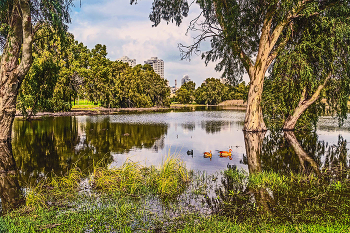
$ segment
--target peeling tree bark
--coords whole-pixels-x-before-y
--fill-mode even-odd
[[[8,36],[6,45],[1,59],[0,70],[0,141],[5,141],[11,139],[11,132],[16,110],[16,102],[18,91],[22,82],[32,63],[32,42],[33,38],[31,24],[29,0],[19,0],[13,9],[11,21],[11,31]]]
[[[289,11],[291,12],[286,12],[284,20],[280,21],[275,27],[272,26],[278,4],[271,8],[266,12],[259,40],[259,45],[258,52],[255,64],[248,55],[244,52],[242,46],[238,43],[232,40],[232,50],[239,58],[248,73],[250,80],[250,88],[248,94],[248,100],[245,121],[243,130],[249,132],[261,132],[267,130],[263,118],[261,103],[262,97],[263,87],[266,71],[278,55],[279,51],[283,50],[290,37],[288,35],[279,42],[278,42],[283,30],[287,27],[292,20],[299,17],[299,12],[308,4],[313,1],[309,0],[302,0],[297,2],[294,8]],[[216,11],[216,16],[225,37],[228,35],[225,25],[225,21],[222,15],[222,9],[217,7],[219,1],[214,1],[213,4]]]
[[[286,120],[283,126],[283,130],[290,131],[295,129],[295,124],[296,126],[297,121],[300,117],[310,105],[314,103],[319,97],[322,90],[331,76],[331,72],[326,78],[322,84],[318,87],[314,94],[308,99],[306,99],[306,88],[303,89],[302,95],[299,102],[292,115],[289,116]]]
[[[250,89],[249,87],[247,106],[243,130],[245,131],[252,132],[259,132],[266,131],[267,129],[264,122],[261,104],[263,88],[264,76],[264,75],[259,74],[261,75],[255,77],[251,79]]]

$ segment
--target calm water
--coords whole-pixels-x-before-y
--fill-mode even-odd
[[[14,156],[22,180],[33,180],[51,173],[61,174],[76,164],[87,174],[92,168],[93,163],[99,163],[111,166],[119,166],[128,159],[139,162],[143,165],[159,165],[167,154],[175,154],[184,160],[188,169],[205,171],[210,174],[224,169],[230,164],[248,170],[248,165],[243,130],[242,132],[245,111],[221,110],[215,109],[204,111],[175,111],[156,113],[123,114],[104,116],[85,116],[49,118],[30,122],[26,122],[17,117],[14,124],[12,147]],[[350,140],[350,124],[348,119],[343,127],[337,127],[337,121],[329,117],[325,117],[320,120],[316,134],[310,133],[296,136],[301,146],[311,158],[316,162],[318,167],[329,166],[330,161],[342,155],[331,152],[340,147],[349,149],[350,145],[346,140]],[[300,171],[301,159],[294,152],[290,142],[285,139],[282,134],[273,135],[266,132],[262,148],[261,160],[263,169],[283,170],[283,169]],[[232,149],[232,159],[219,157],[218,150],[228,150]],[[203,153],[211,150],[213,154],[212,159],[202,157]],[[193,155],[186,153],[193,149]],[[281,148],[285,148],[288,152],[282,152]],[[345,154],[346,165],[348,158]]]
[[[264,171],[272,171],[283,174],[306,172],[312,172],[318,174],[323,171],[334,172],[332,179],[344,177],[338,168],[348,169],[350,165],[349,155],[350,143],[350,120],[346,121],[343,127],[337,127],[337,120],[330,117],[321,118],[316,132],[301,133],[287,132],[243,133],[244,111],[227,110],[215,108],[204,108],[192,109],[184,110],[175,110],[159,113],[118,114],[106,116],[86,116],[50,118],[28,122],[15,118],[12,143],[4,142],[0,143],[0,194],[1,204],[0,213],[16,208],[24,203],[25,198],[23,194],[28,186],[35,185],[39,179],[54,174],[58,175],[66,173],[71,167],[78,166],[86,176],[92,171],[94,165],[98,164],[111,167],[121,165],[128,159],[143,165],[160,165],[163,159],[169,154],[174,154],[183,159],[189,169],[205,171],[209,174],[224,170],[231,164],[248,171],[252,174]],[[233,198],[229,190],[236,192],[235,183],[227,177],[221,177],[222,187],[227,191],[223,192],[217,190],[223,200],[231,200],[226,203],[237,203],[229,198]],[[261,205],[271,198],[268,190],[253,190],[255,196],[246,203],[256,203]],[[220,158],[218,151],[232,149],[232,157]],[[347,206],[348,195],[341,194],[343,198],[342,202],[334,205]],[[213,154],[212,159],[202,157],[203,153],[211,150]],[[330,200],[335,201],[339,199],[331,195],[319,203],[326,203]],[[239,186],[242,193],[253,191],[248,187]],[[330,212],[332,205],[324,207]],[[299,200],[299,196],[289,200]],[[214,189],[207,192],[214,194]],[[198,199],[191,199],[192,203]],[[309,208],[306,204],[303,208]]]

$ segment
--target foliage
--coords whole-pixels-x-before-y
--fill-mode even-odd
[[[109,83],[110,67],[111,61],[107,57],[107,50],[106,45],[96,44],[94,50],[93,48],[88,56],[87,55],[88,60],[89,68],[85,70],[84,77],[85,77],[84,82],[84,88],[87,98],[95,104],[99,103],[103,104],[106,100],[106,93],[109,87]]]
[[[298,123],[297,128],[311,128],[316,125],[319,115],[327,113],[337,113],[340,125],[346,117],[348,109],[347,104],[350,93],[349,58],[350,45],[348,39],[350,35],[349,7],[342,5],[337,5],[329,9],[324,9],[318,17],[314,17],[310,19],[301,18],[293,23],[293,34],[283,51],[281,51],[273,65],[271,75],[265,79],[263,98],[264,113],[266,122],[271,125],[275,124],[280,125],[290,116],[293,114],[300,101],[306,101],[313,98],[320,86],[325,85],[320,94],[320,98],[304,112]],[[273,122],[268,121],[273,118]],[[305,97],[302,96],[305,91]],[[323,104],[327,101],[327,105]]]
[[[76,166],[80,168],[85,176],[93,171],[92,164],[98,162],[105,165],[110,164],[113,160],[113,153],[121,154],[129,151],[134,148],[152,148],[156,140],[164,136],[168,130],[167,124],[129,124],[112,122],[107,116],[97,122],[92,119],[87,119],[84,129],[86,137],[82,140],[78,133],[80,127],[78,119],[74,117],[56,117],[43,120],[35,120],[30,122],[17,119],[14,123],[14,138],[12,142],[13,148],[13,152],[17,167],[20,172],[19,179],[20,185],[28,184],[33,185],[37,179],[40,179],[44,175],[50,177],[53,173],[58,175],[66,172]]]
[[[267,71],[277,59],[276,65],[292,64],[295,57],[289,55],[289,51],[295,51],[294,55],[300,54],[313,59],[309,66],[305,66],[301,63],[297,64],[297,69],[302,73],[306,73],[313,69],[317,75],[312,79],[306,77],[299,87],[292,91],[293,101],[289,106],[289,111],[293,111],[303,90],[307,87],[307,97],[321,83],[328,73],[328,69],[332,69],[336,66],[345,67],[341,62],[337,63],[337,58],[347,61],[348,46],[338,42],[336,38],[342,38],[347,44],[348,38],[349,4],[348,0],[313,1],[309,0],[303,1],[296,0],[286,1],[258,1],[254,0],[238,1],[196,0],[201,9],[199,16],[192,20],[188,28],[196,33],[193,44],[188,46],[180,44],[180,49],[183,59],[189,58],[194,54],[201,53],[200,46],[201,42],[210,39],[211,49],[202,53],[202,58],[206,63],[218,61],[215,69],[223,72],[223,77],[227,78],[234,85],[241,81],[242,77],[245,72],[250,76],[250,86],[247,113],[244,130],[249,131],[265,131],[266,127],[264,122],[261,104],[265,75]],[[184,0],[172,2],[167,0],[158,0],[153,8],[150,19],[156,27],[162,19],[170,23],[174,20],[178,25],[182,20],[182,16],[187,16],[187,11],[176,17],[168,12],[175,12],[179,13],[178,9],[188,1]],[[286,82],[291,84],[295,82],[295,77],[286,75]],[[339,112],[344,118],[345,104],[338,104],[343,109]],[[346,99],[347,95],[341,90],[341,100]],[[330,55],[330,63],[321,61],[329,55]],[[290,119],[288,127],[295,128]],[[284,86],[285,82],[279,82],[280,86]],[[342,76],[332,73],[336,78]],[[278,116],[283,119],[283,112]],[[296,89],[298,95],[293,94]],[[332,46],[327,47],[330,41]],[[298,59],[297,62],[306,59]],[[281,75],[287,72],[281,71]],[[276,88],[272,93],[280,89]]]
[[[152,67],[146,64],[145,66],[138,65],[132,68],[126,63],[109,61],[106,57],[107,54],[105,46],[97,45],[92,52],[92,56],[89,63],[91,68],[87,70],[86,76],[85,87],[88,99],[96,104],[98,103],[105,107],[141,107],[164,106],[170,106],[170,90],[165,79],[163,79],[153,71]]]
[[[33,56],[33,64],[25,78],[21,86],[17,100],[17,108],[21,110],[24,117],[29,118],[34,115],[39,111],[48,111],[52,112],[65,111],[69,111],[72,106],[72,101],[76,96],[81,85],[82,76],[78,74],[88,67],[85,61],[86,57],[85,53],[87,49],[82,43],[78,44],[74,39],[73,35],[67,34],[64,42],[54,33],[49,37],[45,36],[47,29],[41,31],[44,37],[34,43]]]
[[[215,105],[223,101],[228,99],[229,90],[228,86],[221,83],[219,79],[211,78],[209,78],[205,80],[205,81],[201,86],[197,88],[195,93],[196,101],[199,104],[206,104]]]
[[[192,81],[191,81],[184,83],[180,88],[180,89],[176,91],[176,99],[179,103],[186,104],[193,102],[195,99],[194,94],[195,96],[195,86],[196,84]]]
[[[146,64],[142,68],[141,64],[131,69],[128,64],[119,62],[111,62],[107,57],[107,49],[105,45],[98,44],[91,51],[81,43],[74,41],[73,35],[68,35],[65,44],[62,44],[60,38],[56,37],[50,38],[45,37],[35,44],[34,57],[34,64],[27,75],[19,92],[18,103],[18,107],[24,116],[28,118],[40,111],[49,111],[53,112],[64,111],[69,111],[72,107],[72,103],[77,97],[86,98],[95,104],[98,104],[104,107],[137,107],[170,106],[170,90],[167,86],[166,80],[162,79],[153,71],[152,67]]]
[[[239,85],[233,86],[229,85],[230,90],[229,88],[228,100],[244,100],[246,101],[248,97],[249,85],[245,85],[245,81],[242,82],[238,84]]]
[[[262,101],[264,116],[265,121],[268,127],[273,130],[277,130],[282,129],[283,125],[286,120],[293,112],[299,101],[298,97],[302,94],[298,92],[299,88],[295,88],[295,82],[289,82],[284,85],[276,80],[271,80],[270,78],[266,78],[264,84],[263,101]],[[309,107],[301,116],[297,122],[295,128],[298,130],[305,130],[309,131],[316,128],[317,123],[320,115],[325,114],[325,104],[321,100],[323,99],[319,98],[316,102]],[[323,97],[326,95],[321,95]]]

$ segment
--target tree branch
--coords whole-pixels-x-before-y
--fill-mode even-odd
[[[252,66],[253,68],[253,63],[250,58],[246,54],[243,50],[237,43],[233,42],[233,44],[232,48],[234,52],[239,55],[241,62],[242,60],[243,65],[248,73],[251,68]],[[222,15],[218,10],[216,1],[218,1],[219,0],[214,0],[213,3],[215,9],[215,13],[219,24],[222,29],[224,36],[227,37],[227,31],[224,24],[224,20]]]
[[[20,81],[22,80],[28,71],[32,63],[32,42],[33,40],[31,19],[30,10],[30,5],[29,0],[20,0],[20,5],[22,13],[22,23],[23,37],[22,56],[21,61],[17,69],[19,80]]]

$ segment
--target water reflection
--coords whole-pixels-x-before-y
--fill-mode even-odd
[[[0,145],[0,187],[1,209],[1,213],[5,213],[13,209],[17,208],[25,202],[22,192],[19,185],[18,178],[18,173],[15,161],[13,157],[12,150],[10,142],[1,142]]]
[[[206,111],[204,107],[201,111],[183,112],[179,110],[159,113],[125,114],[120,114],[108,116],[87,116],[50,118],[28,122],[15,119],[13,134],[13,144],[14,156],[24,180],[31,179],[31,183],[39,177],[54,173],[59,175],[74,166],[78,166],[86,174],[91,171],[93,162],[113,166],[119,166],[127,159],[131,158],[133,161],[148,165],[159,165],[166,154],[175,154],[185,161],[188,169],[203,170],[211,174],[226,168],[227,163],[234,164],[241,168],[248,170],[248,160],[245,146],[249,147],[244,138],[242,130],[244,119],[244,112],[220,110],[216,111]],[[285,137],[280,133],[268,132],[261,145],[262,149],[260,156],[262,169],[266,171],[272,170],[287,173],[291,171],[296,173],[309,170],[326,163],[332,166],[332,162],[338,158],[334,153],[338,153],[328,146],[326,142],[337,143],[333,139],[338,139],[338,135],[328,136],[314,133],[298,134],[295,137],[305,153],[298,154],[293,150],[293,145],[297,146],[293,137]],[[217,151],[232,149],[232,157],[221,158]],[[212,158],[204,158],[203,153],[212,150]],[[190,150],[194,151],[189,156],[186,152]],[[333,156],[326,151],[332,150]],[[344,144],[345,149],[349,144]],[[339,159],[346,159],[340,156]],[[301,164],[300,160],[305,160]]]
[[[66,173],[73,166],[78,166],[86,175],[92,171],[94,163],[107,166],[113,161],[112,153],[123,153],[128,151],[133,148],[152,148],[156,150],[164,147],[164,135],[167,131],[167,125],[161,124],[127,124],[110,122],[109,118],[105,118],[101,121],[95,121],[90,118],[80,123],[76,117],[60,117],[28,122],[19,120],[15,121],[14,128],[13,150],[16,161],[21,172],[21,182],[32,184],[36,182],[39,177],[51,175],[52,172],[58,175]]]
[[[307,164],[309,164],[313,170],[316,174],[320,175],[320,172],[318,164],[315,161],[312,157],[308,155],[302,147],[297,140],[296,136],[295,136],[294,132],[289,131],[285,131],[287,132],[284,132],[284,136],[288,141],[291,146],[292,146],[294,150],[296,155],[298,156],[301,169],[303,173],[305,173]]]
[[[314,132],[306,132],[294,134],[294,132],[269,132],[266,137],[263,138],[261,146],[261,162],[262,170],[267,171],[274,171],[285,174],[289,174],[290,172],[299,173],[305,171],[318,169],[321,165],[321,161],[325,154],[325,149],[328,145],[323,141],[318,140],[318,135]],[[248,160],[246,156],[243,156],[241,163],[248,165]]]
[[[295,135],[294,132],[272,133],[266,137],[263,133],[251,133],[245,132],[244,136],[247,156],[242,161],[248,165],[249,174],[235,169],[226,170],[221,180],[221,185],[215,189],[216,197],[206,198],[207,203],[215,213],[231,216],[238,220],[245,220],[258,221],[271,218],[282,223],[286,221],[293,222],[318,222],[322,219],[335,220],[339,218],[348,207],[348,202],[350,195],[350,187],[341,185],[348,182],[349,174],[348,154],[346,146],[347,142],[340,136],[337,144],[329,145],[317,140],[317,135],[312,133]],[[274,158],[280,162],[278,167],[273,164]],[[320,158],[322,154],[325,158],[323,164]],[[295,171],[305,175],[300,177]],[[287,159],[285,163],[281,163],[283,159]]]
[[[214,134],[219,132],[225,127],[229,126],[230,122],[218,121],[202,121],[201,124],[201,128],[204,129],[207,134]]]
[[[195,130],[195,122],[190,122],[186,123],[182,123],[181,126],[182,128],[186,130],[193,131]]]
[[[98,151],[106,154],[111,152],[118,153],[122,153],[127,152],[134,148],[142,149],[143,148],[150,148],[154,147],[156,141],[156,147],[162,149],[164,146],[163,138],[165,134],[166,136],[168,126],[165,124],[135,124],[137,123],[130,124],[110,122],[110,118],[105,118],[101,121],[95,122],[88,118],[86,124],[82,127],[86,134],[86,140],[90,146],[91,145]]]

